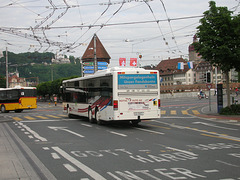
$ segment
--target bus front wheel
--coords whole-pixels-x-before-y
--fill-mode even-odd
[[[2,105],[1,108],[1,112],[4,113],[8,113],[10,111],[7,111],[5,105]]]
[[[94,123],[93,117],[92,114],[92,110],[90,108],[88,111],[88,119],[90,123]]]
[[[70,114],[70,107],[67,107],[67,114],[69,118],[73,118],[73,116],[74,115]]]
[[[95,118],[98,125],[102,125],[102,121],[100,119],[100,115],[98,110],[96,110],[95,113]]]

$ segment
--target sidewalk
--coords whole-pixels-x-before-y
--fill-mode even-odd
[[[24,156],[17,145],[13,140],[12,136],[7,129],[8,129],[6,123],[0,123],[0,161],[1,159],[0,168],[0,179],[7,180],[15,180],[19,179],[30,180],[36,180],[40,179],[38,175],[35,172],[28,161]]]
[[[235,121],[239,121],[240,123],[240,115],[221,115],[218,113],[217,106],[216,102],[211,104],[211,108],[209,108],[209,105],[202,108],[202,114],[196,116],[199,116],[197,117],[209,118],[213,118],[223,120]],[[226,107],[227,105],[227,103],[226,98],[224,102],[223,100],[223,107]]]

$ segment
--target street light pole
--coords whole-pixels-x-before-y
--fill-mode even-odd
[[[8,50],[6,46],[6,88],[8,88]]]

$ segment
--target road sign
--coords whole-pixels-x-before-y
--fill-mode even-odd
[[[206,84],[206,86],[208,89],[209,91],[212,87],[212,84]]]
[[[94,66],[84,66],[83,68],[87,70],[89,70],[92,69],[90,70],[94,69]]]
[[[97,62],[98,66],[107,66],[109,64],[106,62]]]
[[[94,70],[84,70],[84,74],[94,74]]]
[[[107,69],[107,66],[98,66],[98,70],[102,70]]]
[[[84,65],[87,66],[94,66],[94,62],[84,62]]]

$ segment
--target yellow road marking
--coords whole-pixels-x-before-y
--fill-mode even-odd
[[[176,115],[176,113],[177,115],[176,110],[171,110],[171,112],[170,112],[172,115]]]
[[[35,120],[35,118],[28,116],[24,116],[24,118],[31,120]]]
[[[187,110],[182,110],[182,114],[187,115],[188,114]]]
[[[22,119],[18,117],[13,117],[13,119],[17,121],[21,121]]]
[[[47,115],[47,116],[55,118],[61,118],[53,115],[52,115]]]
[[[172,129],[170,128],[161,126],[155,125],[151,125],[149,126],[157,127],[165,129]]]
[[[166,110],[161,110],[161,112],[162,116],[164,114],[166,114]]]
[[[199,111],[195,110],[192,110],[193,114],[198,115],[200,114]]]
[[[41,116],[35,116],[42,119],[49,119],[47,117]]]
[[[240,142],[239,140],[232,139],[230,138],[222,137],[211,135],[206,134],[202,134],[200,135],[211,137],[217,138],[230,140]]]

